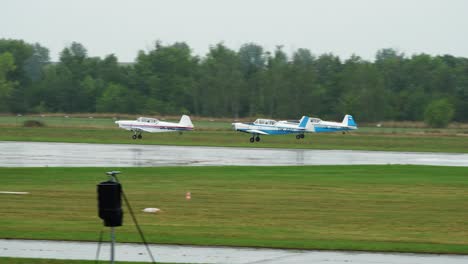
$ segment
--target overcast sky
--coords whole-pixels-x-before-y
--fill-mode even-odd
[[[82,43],[87,48],[89,56],[103,56],[113,53],[123,62],[133,62],[139,50],[150,50],[157,39],[166,44],[184,40],[197,55],[205,55],[211,45],[221,42],[236,51],[242,44],[253,42],[272,52],[277,45],[284,45],[283,50],[290,54],[298,48],[308,48],[314,55],[331,52],[344,59],[355,53],[365,59],[373,59],[377,50],[384,48],[394,48],[408,55],[416,53],[441,54],[468,57],[468,1],[462,0],[321,0],[184,0],[135,0],[131,1],[111,0],[40,0],[0,0],[2,10],[0,18],[0,38],[22,39],[30,43],[37,42],[50,49],[52,60],[56,61],[61,50],[74,41]]]

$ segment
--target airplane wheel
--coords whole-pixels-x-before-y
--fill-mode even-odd
[[[346,134],[344,130],[342,133],[342,134]]]
[[[296,139],[300,139],[302,137],[300,135],[296,135]]]
[[[260,141],[260,137],[258,135],[255,139],[255,141],[259,142]]]
[[[138,139],[142,139],[142,135],[140,133],[138,136]]]
[[[137,137],[137,135],[133,135],[132,138],[133,139],[135,140]]]
[[[251,139],[250,137],[250,142],[253,143],[254,143],[254,137],[252,137]]]
[[[299,135],[301,136],[301,140],[302,139],[306,136],[303,134]]]

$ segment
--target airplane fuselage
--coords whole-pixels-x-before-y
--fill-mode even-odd
[[[116,121],[120,128],[125,129],[131,131],[143,131],[152,133],[165,132],[169,132],[188,131],[193,130],[193,127],[185,126],[178,125],[177,123],[165,122],[160,121],[157,123],[144,122],[136,121],[125,120],[121,121]]]
[[[309,121],[313,124],[305,130],[307,132],[323,133],[328,132],[341,132],[346,131],[355,130],[358,128],[355,126],[350,126],[340,123],[336,122],[324,121],[320,120],[319,122],[313,123],[313,119]]]
[[[120,120],[115,122],[120,128],[134,132],[133,139],[141,139],[143,132],[153,133],[168,132],[174,132],[191,131],[194,127],[191,121],[189,116],[183,115],[178,123],[161,121],[155,118],[140,117],[136,120]]]
[[[272,135],[295,134],[299,134],[304,133],[305,129],[298,129],[296,124],[283,123],[280,121],[273,125],[267,125],[265,124],[259,125],[252,123],[233,123],[234,130],[241,132],[256,134]],[[257,133],[254,132],[257,131]]]

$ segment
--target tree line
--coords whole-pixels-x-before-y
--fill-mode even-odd
[[[368,61],[354,55],[345,60],[331,53],[315,55],[308,49],[299,49],[289,56],[278,46],[273,52],[267,51],[261,46],[253,43],[247,43],[238,50],[232,50],[221,43],[211,46],[206,56],[195,56],[186,42],[167,45],[156,42],[151,50],[139,51],[133,63],[120,63],[115,55],[109,55],[103,58],[88,56],[86,48],[82,44],[74,42],[60,51],[59,62],[51,62],[48,49],[37,43],[31,44],[20,40],[0,39],[0,113],[40,113],[45,112],[82,113],[121,113],[155,115],[172,115],[187,114],[216,117],[248,117],[299,118],[303,115],[339,120],[347,113],[354,115],[356,120],[363,122],[374,122],[388,120],[421,121],[426,115],[449,114],[449,118],[461,122],[468,122],[468,59],[449,55],[435,56],[420,54],[408,56],[394,49],[384,49],[377,51],[374,61]]]

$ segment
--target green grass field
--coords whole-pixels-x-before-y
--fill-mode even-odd
[[[63,127],[88,128],[116,128],[115,120],[126,119],[134,120],[137,117],[127,116],[116,116],[111,118],[109,117],[94,117],[90,115],[89,117],[81,117],[69,116],[65,117],[64,115],[58,116],[45,116],[43,117],[35,115],[37,116],[0,116],[0,126],[9,127],[22,127],[24,122],[28,120],[36,120],[42,122],[45,126],[54,128]],[[231,122],[222,121],[196,120],[192,121],[196,127],[202,130],[227,130],[231,129]],[[179,122],[177,118],[172,117],[165,119],[160,119],[162,120],[172,122]]]
[[[176,167],[154,168],[122,168],[121,181],[148,240],[152,243],[241,246],[287,248],[449,253],[468,253],[468,200],[466,194],[468,183],[468,168],[457,167],[407,166],[305,166],[301,167]],[[2,191],[28,191],[29,195],[0,195],[2,207],[0,222],[2,238],[46,239],[96,241],[103,228],[96,209],[96,183],[105,180],[105,168],[0,168],[0,185]],[[124,219],[125,225],[116,229],[119,242],[141,242],[127,212]],[[158,214],[145,214],[140,211],[147,207],[157,207],[163,211]],[[185,200],[185,194],[188,190],[193,194],[190,201]]]
[[[22,127],[24,122],[28,120],[35,120],[40,121],[48,127],[67,127],[90,128],[116,128],[114,121],[124,119],[134,120],[138,116],[120,115],[116,114],[111,117],[90,114],[72,115],[68,116],[64,114],[47,114],[49,115],[9,116],[0,116],[0,126],[5,127]],[[447,135],[468,134],[468,124],[454,124],[449,128],[440,129],[426,128],[424,125],[417,122],[390,122],[384,123],[382,127],[376,127],[375,124],[361,126],[355,133],[402,134],[439,134]],[[197,130],[205,131],[206,130],[231,130],[231,122],[239,122],[232,119],[215,119],[195,117],[193,122]],[[174,122],[178,122],[178,117],[167,117],[160,120]],[[240,120],[243,122],[253,121],[255,118]]]
[[[325,149],[370,150],[405,151],[438,152],[453,152],[468,153],[468,130],[463,128],[439,130],[432,130],[417,128],[387,128],[365,127],[361,128],[357,131],[346,134],[336,133],[307,134],[304,140],[296,140],[294,135],[272,136],[263,136],[261,142],[252,144],[248,140],[251,135],[232,131],[230,122],[224,121],[212,121],[206,120],[194,121],[197,130],[180,135],[176,133],[143,133],[143,140],[131,140],[132,133],[117,128],[112,118],[93,117],[95,118],[72,117],[66,118],[61,116],[45,117],[28,117],[0,116],[0,141],[31,141],[54,142],[93,143],[136,144],[176,145],[189,146],[217,146],[240,147],[280,148]],[[47,126],[37,128],[23,127],[23,122],[27,120],[40,120]]]
[[[143,140],[132,140],[130,132],[119,129],[73,128],[27,128],[1,127],[0,141],[31,141],[54,142],[99,143],[128,144],[143,144],[195,146],[255,147],[266,148],[324,149],[371,150],[402,151],[439,152],[453,152],[468,153],[468,137],[458,136],[418,135],[386,134],[368,134],[350,133],[345,135],[333,133],[317,134],[307,134],[304,140],[296,140],[293,135],[275,136],[263,136],[261,142],[255,143],[250,143],[248,134],[231,131],[196,131],[186,132],[181,135],[177,133],[157,133],[153,134],[143,133]]]

